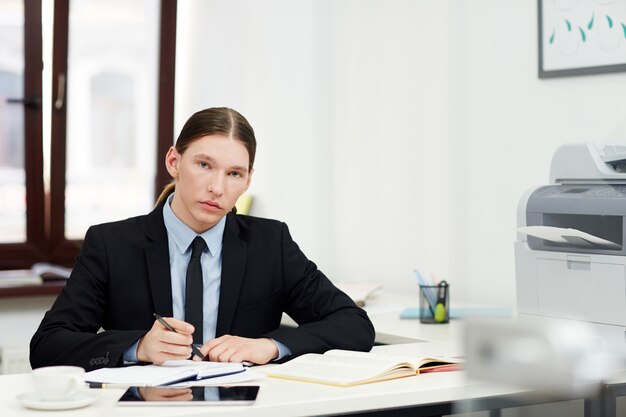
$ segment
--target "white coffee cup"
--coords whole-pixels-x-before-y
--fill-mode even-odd
[[[74,398],[84,390],[85,384],[84,376],[85,372],[84,368],[73,366],[51,366],[34,369],[32,374],[35,390],[42,400],[47,401],[59,401],[70,400]]]

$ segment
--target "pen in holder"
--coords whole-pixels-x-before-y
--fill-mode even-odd
[[[420,322],[425,323],[449,323],[449,285],[446,281],[442,281],[437,285],[420,285],[420,299],[419,303],[420,309]]]

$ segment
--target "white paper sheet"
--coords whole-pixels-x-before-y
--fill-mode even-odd
[[[520,227],[516,229],[517,232],[525,234],[553,242],[558,243],[577,245],[585,245],[585,241],[589,246],[594,246],[609,249],[621,249],[621,245],[616,243],[590,234],[576,229],[568,228],[562,228],[550,226],[529,226],[525,227]]]

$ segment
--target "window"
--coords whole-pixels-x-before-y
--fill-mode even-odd
[[[0,45],[0,231],[0,243],[26,241],[26,184],[24,164],[24,113],[23,106],[15,100],[23,95],[24,87],[24,8],[21,0],[13,0],[0,3],[0,37],[4,40]]]
[[[88,227],[93,224],[121,219],[146,213],[153,207],[155,190],[157,112],[158,108],[159,3],[154,1],[133,0],[100,1],[86,0],[70,0],[69,25],[67,78],[67,92],[65,194],[65,237],[69,239],[81,239]]]
[[[142,214],[150,210],[167,177],[162,160],[165,150],[173,143],[173,96],[176,14],[176,1],[113,0],[104,2],[91,0],[57,0],[53,3],[39,0],[8,0],[0,3],[0,35],[3,41],[0,47],[0,269],[28,267],[39,260],[71,265],[86,230],[90,225]]]

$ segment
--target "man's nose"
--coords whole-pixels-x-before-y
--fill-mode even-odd
[[[224,185],[224,181],[225,181],[223,176],[219,174],[212,176],[209,182],[208,187],[208,191],[216,195],[220,195],[223,193]]]

